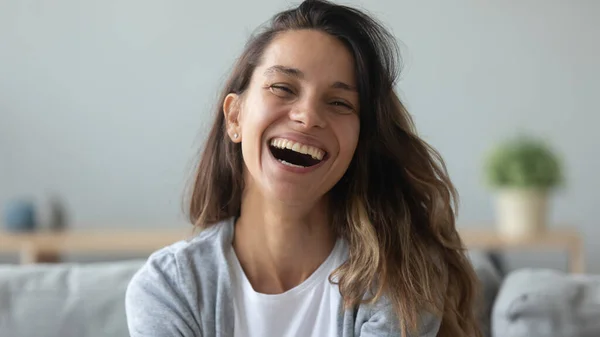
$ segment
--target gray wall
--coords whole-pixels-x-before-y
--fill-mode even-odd
[[[43,1],[10,0],[0,2],[0,204],[15,196],[29,196],[41,202],[50,192],[60,193],[67,201],[75,227],[150,226],[172,226],[184,224],[181,205],[182,191],[209,122],[213,101],[228,69],[252,29],[289,3],[278,1],[164,1],[116,0],[89,2],[74,0]],[[600,2],[591,0],[484,1],[468,0],[398,1],[375,0],[358,3],[380,17],[401,40],[405,66],[399,88],[424,138],[441,151],[461,195],[460,223],[465,226],[484,226],[494,219],[490,194],[481,183],[481,161],[488,148],[497,141],[521,130],[532,131],[550,140],[566,159],[568,184],[553,200],[552,220],[576,225],[585,236],[589,270],[600,273],[600,262],[591,259],[600,253],[597,215],[600,166],[598,92],[600,81]],[[560,254],[520,256],[515,263],[562,267]]]

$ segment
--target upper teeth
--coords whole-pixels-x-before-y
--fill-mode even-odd
[[[315,147],[308,145],[281,138],[276,138],[272,140],[270,145],[282,149],[287,149],[304,154],[310,155],[313,158],[317,160],[322,160],[325,154],[325,151]]]

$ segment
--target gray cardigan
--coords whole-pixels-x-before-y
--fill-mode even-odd
[[[233,249],[231,244],[233,236],[233,218],[208,228],[190,240],[179,242],[155,252],[135,275],[127,288],[125,304],[129,330],[132,337],[233,337],[234,312],[231,296],[231,271],[226,258],[229,249]],[[391,303],[383,298],[373,305],[362,304],[353,310],[340,311],[337,323],[340,337],[366,337],[401,336]],[[441,321],[431,315],[423,315],[418,337],[432,337],[436,335]]]

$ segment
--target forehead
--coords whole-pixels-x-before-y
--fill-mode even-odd
[[[277,65],[298,69],[304,73],[308,79],[319,79],[333,81],[339,81],[350,82],[349,84],[355,85],[354,60],[351,54],[343,43],[337,38],[326,33],[314,30],[297,30],[280,33],[265,50],[262,57],[262,61],[259,67],[263,70],[272,66]]]

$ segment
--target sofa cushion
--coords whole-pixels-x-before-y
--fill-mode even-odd
[[[493,311],[493,332],[494,336],[531,337],[551,337],[555,336],[584,337],[600,336],[600,276],[568,274],[559,271],[546,269],[522,269],[511,273],[507,276],[498,295]]]
[[[142,265],[144,261],[137,260],[117,262],[88,264],[30,265],[21,266],[15,265],[0,265],[0,336],[10,336],[31,337],[35,336],[62,337],[128,336],[124,304],[124,297],[127,285],[134,274]]]

